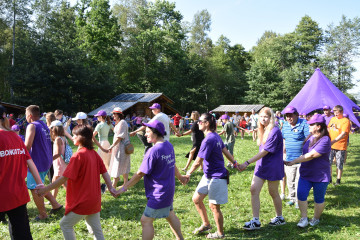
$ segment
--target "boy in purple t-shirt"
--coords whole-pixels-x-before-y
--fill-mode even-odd
[[[177,239],[183,239],[180,222],[173,210],[173,200],[175,189],[175,176],[185,185],[188,181],[188,177],[181,175],[175,164],[175,158],[174,149],[170,142],[164,140],[165,133],[166,135],[164,124],[157,120],[153,120],[148,123],[143,123],[144,126],[147,126],[146,131],[147,142],[155,144],[146,153],[138,171],[117,193],[117,195],[121,194],[126,191],[130,187],[134,185],[144,176],[144,181],[146,197],[148,200],[147,205],[141,218],[142,228],[142,235],[152,239],[154,236],[154,232],[153,221],[157,218],[166,218],[170,225],[173,232]]]

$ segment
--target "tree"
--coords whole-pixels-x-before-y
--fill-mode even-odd
[[[198,12],[194,15],[194,19],[191,28],[190,33],[191,35],[190,40],[191,52],[199,55],[204,58],[208,54],[210,49],[211,49],[212,44],[211,40],[208,36],[208,32],[210,32],[211,28],[211,15],[206,9],[199,12]]]

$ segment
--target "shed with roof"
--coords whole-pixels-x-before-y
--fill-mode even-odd
[[[249,117],[251,113],[254,108],[255,112],[259,112],[264,106],[265,105],[221,105],[211,111],[220,115],[226,114],[225,113],[227,112],[228,115],[231,116],[237,112],[239,112],[240,115],[244,115],[244,113],[247,113]]]
[[[88,113],[89,116],[94,116],[98,111],[103,110],[109,115],[115,107],[119,107],[123,110],[124,114],[131,114],[136,113],[136,115],[140,115],[144,116],[146,115],[152,117],[152,113],[150,107],[154,103],[159,103],[161,106],[161,111],[167,114],[175,115],[177,111],[170,105],[174,103],[173,101],[162,93],[123,93],[113,98],[108,102],[101,106]]]
[[[13,113],[16,117],[17,116],[21,114],[25,114],[26,107],[20,105],[4,102],[0,102],[1,106],[2,105],[7,109],[7,113],[9,114]]]

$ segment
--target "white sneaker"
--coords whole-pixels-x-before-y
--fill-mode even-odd
[[[285,194],[280,194],[281,201],[282,200],[286,199],[285,198]]]
[[[301,218],[297,225],[297,226],[301,228],[306,228],[304,227],[308,226],[309,222],[308,223],[308,218]]]
[[[309,223],[311,226],[315,226],[315,225],[319,224],[320,220],[318,219],[313,218]]]

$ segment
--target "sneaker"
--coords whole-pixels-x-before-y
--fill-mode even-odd
[[[295,204],[295,208],[298,209],[299,209],[299,206],[297,202]]]
[[[291,200],[290,201],[286,203],[286,205],[291,206],[295,204],[295,202]]]
[[[282,217],[277,216],[277,217],[271,219],[270,223],[268,224],[271,226],[278,226],[286,224],[285,219]]]
[[[248,223],[247,221],[243,227],[245,230],[255,230],[260,229],[261,225],[260,221],[251,220]]]
[[[315,226],[315,225],[319,224],[320,220],[318,219],[313,218],[309,223],[311,226]]]
[[[297,226],[301,228],[306,228],[304,227],[308,226],[309,222],[308,223],[308,218],[301,218],[297,225]]]
[[[280,194],[281,201],[282,200],[286,199],[285,198],[285,194]]]
[[[101,184],[101,193],[104,194],[106,190],[107,187],[106,184]]]

